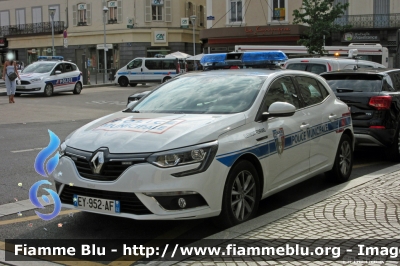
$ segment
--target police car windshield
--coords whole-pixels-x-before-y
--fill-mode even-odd
[[[23,73],[46,73],[51,71],[56,63],[54,62],[41,62],[39,63],[34,63],[26,67],[22,72]]]
[[[213,114],[228,114],[246,111],[250,108],[258,94],[267,76],[231,75],[198,75],[194,76],[184,76],[166,83],[145,98],[130,111],[144,113],[180,113]]]

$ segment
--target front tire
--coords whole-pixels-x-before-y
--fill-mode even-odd
[[[257,211],[260,197],[260,185],[258,174],[254,166],[248,161],[239,161],[231,170],[226,181],[223,194],[222,209],[220,214],[214,221],[215,225],[219,227],[230,227],[244,222],[253,218]]]
[[[73,93],[74,94],[80,94],[82,90],[82,84],[79,82],[77,82],[74,88]]]
[[[122,77],[119,79],[119,83],[121,87],[127,87],[129,83],[129,81],[126,77]]]
[[[353,163],[353,157],[352,140],[347,134],[343,134],[340,140],[334,164],[331,170],[326,174],[331,178],[337,182],[341,183],[347,181],[351,174]]]
[[[52,84],[48,83],[48,85],[47,83],[44,89],[44,96],[49,97],[53,95],[53,88]]]

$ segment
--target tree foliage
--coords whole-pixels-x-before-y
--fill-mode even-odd
[[[307,47],[309,54],[318,54],[322,55],[326,52],[323,47],[324,42],[322,38],[329,38],[332,32],[339,32],[350,28],[350,25],[343,25],[335,24],[335,19],[339,18],[342,16],[349,5],[348,3],[344,4],[338,3],[335,5],[333,0],[303,0],[302,7],[293,11],[294,20],[292,24],[308,24],[309,28],[306,32],[307,38],[300,39],[298,43]]]

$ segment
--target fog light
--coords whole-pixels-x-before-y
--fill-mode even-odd
[[[179,207],[184,208],[186,207],[186,202],[184,198],[180,198],[179,197],[178,202]]]

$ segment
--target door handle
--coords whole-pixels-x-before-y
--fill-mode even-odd
[[[141,68],[141,72],[143,72],[143,68]]]
[[[330,119],[328,120],[333,120],[338,116],[335,114],[330,114],[328,118]]]
[[[303,122],[300,126],[301,131],[302,130],[307,130],[305,129],[309,128],[310,125]]]

